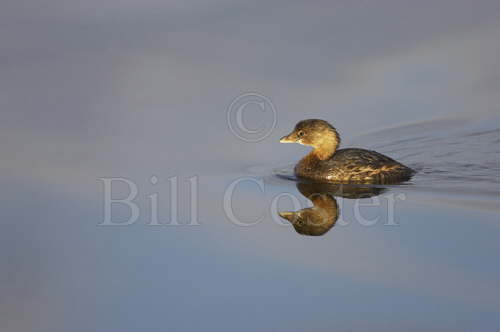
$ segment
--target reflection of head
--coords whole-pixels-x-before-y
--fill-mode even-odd
[[[323,235],[333,227],[339,216],[339,208],[336,200],[333,196],[338,196],[346,198],[366,198],[378,195],[385,189],[379,188],[363,186],[351,186],[330,184],[312,183],[298,183],[297,187],[300,192],[313,203],[313,207],[296,211],[278,212],[281,217],[291,222],[298,234],[317,236]]]
[[[291,222],[295,229],[300,234],[317,236],[325,234],[330,228],[332,228],[338,218],[338,206],[334,197],[328,194],[315,194],[308,198],[312,201],[313,207],[293,212],[280,212],[279,215]]]

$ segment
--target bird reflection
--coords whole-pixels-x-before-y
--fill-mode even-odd
[[[352,199],[373,197],[382,193],[386,189],[367,186],[358,186],[337,184],[317,183],[297,183],[297,187],[298,191],[312,202],[313,207],[295,211],[291,211],[279,212],[279,215],[290,222],[293,226],[297,233],[305,235],[316,236],[322,235],[329,231],[335,224],[338,219],[340,211],[335,196]]]

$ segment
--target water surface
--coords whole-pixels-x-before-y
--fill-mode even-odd
[[[269,1],[118,1],[5,0],[1,2],[0,110],[0,332],[109,331],[495,331],[500,326],[499,122],[500,86],[500,1],[323,1],[311,2]],[[277,212],[312,207],[293,179],[278,177],[277,173],[290,177],[293,164],[308,150],[303,146],[277,143],[300,119],[321,118],[330,121],[340,132],[345,146],[377,149],[419,171],[408,183],[374,188],[377,194],[358,199],[335,196],[337,220],[322,236],[302,236]],[[124,178],[136,184],[140,217],[129,226],[102,226],[104,215],[104,178]],[[270,135],[255,144],[235,137],[227,121],[228,106],[239,96],[252,91],[266,96],[276,107],[276,125],[257,107],[244,112],[247,128],[271,127]],[[131,213],[129,207],[118,204],[112,208],[115,222],[125,222]],[[113,188],[113,198],[127,197],[130,188],[119,182]],[[160,226],[151,226],[153,197],[158,199]],[[230,199],[232,210],[228,213],[225,194],[236,183]],[[191,183],[196,183],[197,195],[192,196]],[[177,181],[178,193],[170,188]]]

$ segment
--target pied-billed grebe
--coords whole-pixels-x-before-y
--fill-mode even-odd
[[[312,151],[301,160],[295,167],[295,174],[299,177],[317,181],[325,181],[341,183],[365,183],[378,184],[399,182],[408,180],[414,172],[412,169],[386,156],[374,151],[355,148],[337,149],[340,143],[340,137],[335,128],[326,121],[317,119],[309,119],[298,122],[292,133],[281,138],[280,143],[296,143],[313,147]]]

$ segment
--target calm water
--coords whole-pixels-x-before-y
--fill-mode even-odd
[[[374,132],[344,144],[370,147],[391,155],[418,170],[418,174],[408,183],[391,186],[357,200],[335,196],[339,214],[336,224],[322,236],[302,236],[277,215],[277,211],[296,210],[290,195],[304,208],[312,205],[298,190],[294,181],[276,175],[290,175],[291,164],[249,166],[230,172],[207,171],[198,173],[198,199],[196,204],[199,225],[192,225],[188,175],[179,177],[179,226],[152,226],[148,195],[159,193],[161,223],[170,223],[171,198],[169,174],[155,173],[159,182],[152,185],[148,176],[133,178],[140,190],[141,219],[129,226],[98,226],[102,221],[102,185],[96,178],[79,192],[68,195],[64,187],[51,185],[27,188],[31,194],[17,197],[14,186],[11,192],[17,199],[4,206],[4,214],[18,217],[4,220],[1,245],[3,254],[1,284],[7,318],[2,324],[29,330],[40,324],[46,330],[151,330],[171,326],[178,330],[216,329],[221,330],[327,330],[334,329],[362,331],[409,330],[452,330],[487,329],[500,323],[500,265],[497,258],[500,248],[498,143],[500,130],[469,120],[448,119],[430,123],[417,123]],[[129,214],[129,209],[117,206],[114,211],[115,222],[123,222]],[[225,195],[235,182],[230,212],[224,207]],[[117,184],[112,195],[124,197],[129,190]],[[294,153],[304,153],[304,148],[296,148]],[[94,196],[87,198],[85,190]]]
[[[0,3],[0,332],[267,331],[492,331],[500,328],[500,116],[500,2],[487,0],[423,2],[411,1],[268,1],[212,0],[127,1],[115,0],[59,1],[5,0]],[[344,146],[371,148],[404,162],[418,171],[411,181],[399,185],[356,188],[329,188],[311,201],[310,188],[296,182],[290,170],[307,148],[277,141],[305,117],[329,120],[340,132]],[[311,208],[328,220],[319,237],[302,235],[277,213]],[[132,213],[129,205],[113,204],[111,221],[122,226],[106,226],[106,183],[113,177],[112,198],[125,198],[136,188],[137,221],[124,225]],[[228,121],[228,109],[238,109],[237,97],[251,91],[266,97]],[[253,143],[235,136],[234,125],[241,120],[245,125],[243,136],[269,134]]]

